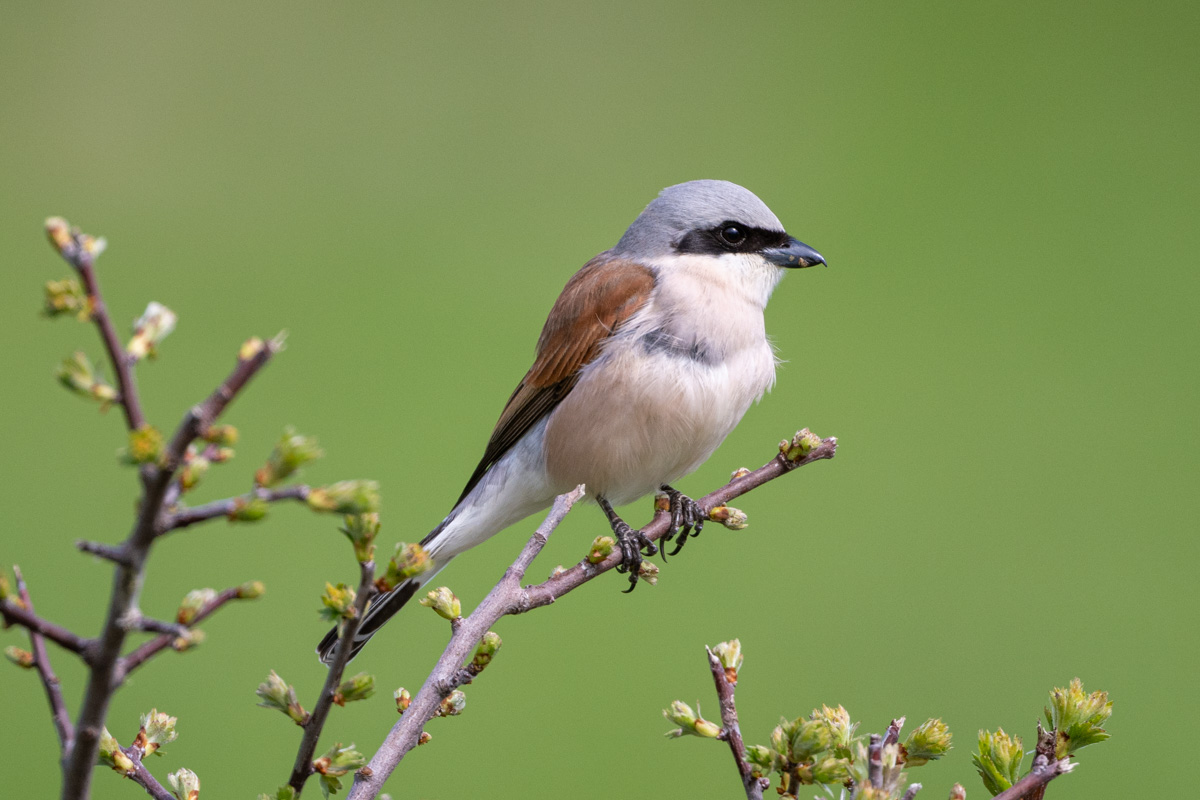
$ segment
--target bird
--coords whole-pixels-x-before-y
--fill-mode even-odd
[[[636,586],[642,554],[655,555],[657,548],[628,525],[612,509],[658,491],[669,496],[673,524],[662,547],[678,532],[675,551],[703,526],[704,510],[671,485],[703,464],[774,382],[777,357],[765,331],[764,308],[786,270],[827,263],[818,251],[788,234],[780,221],[761,199],[744,187],[724,180],[694,180],[665,188],[643,210],[612,248],[595,256],[570,278],[551,309],[537,342],[535,361],[506,402],[479,462],[450,513],[421,541],[433,568],[372,599],[354,636],[350,657],[354,657],[374,634],[453,558],[521,520],[551,505],[555,497],[583,483],[610,523],[621,552],[620,570],[629,574],[629,592]],[[334,627],[316,649],[322,663],[333,663],[340,633]]]

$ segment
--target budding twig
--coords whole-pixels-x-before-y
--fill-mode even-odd
[[[121,659],[117,674],[121,683],[132,672],[162,650],[169,648],[178,637],[178,634],[166,633],[144,643]],[[215,598],[199,609],[189,624],[193,627],[205,619],[230,601],[239,598],[239,587],[231,587],[217,594]]]
[[[0,613],[3,617],[6,625],[14,624],[19,625],[40,636],[86,659],[95,643],[35,614],[30,604],[22,608],[9,601],[0,601]]]
[[[30,628],[29,634],[35,667],[45,690],[60,743],[60,747],[63,752],[70,748],[74,738],[74,729],[62,695],[60,682],[50,663],[42,634]],[[18,595],[30,613],[34,611],[33,604],[21,571],[15,564],[13,570],[16,580]]]
[[[872,787],[878,788],[882,786],[883,776],[882,751],[883,747],[883,739],[879,734],[873,733],[869,736],[868,757],[868,779]]]
[[[146,563],[151,546],[163,523],[163,505],[168,489],[190,443],[217,418],[251,379],[282,346],[278,340],[262,343],[254,352],[244,353],[231,373],[205,401],[189,410],[177,428],[159,464],[143,467],[144,489],[133,530],[121,547],[128,559],[116,565],[112,593],[104,627],[98,640],[82,708],[77,719],[75,744],[64,760],[62,798],[87,797],[99,745],[99,740],[121,664],[120,655],[127,633],[123,622],[136,612]]]
[[[82,552],[91,554],[118,564],[127,564],[128,558],[124,547],[108,545],[103,543],[86,540],[77,540],[75,544],[77,548]]]
[[[617,550],[593,564],[586,558],[572,568],[557,572],[543,583],[523,588],[519,584],[525,572],[570,508],[583,495],[583,486],[556,499],[553,508],[498,583],[476,609],[458,625],[442,655],[402,718],[393,727],[366,769],[358,772],[347,800],[365,800],[376,797],[385,782],[408,751],[416,746],[424,725],[434,716],[443,698],[460,685],[470,673],[461,667],[476,644],[500,617],[524,612],[550,604],[558,598],[618,565],[621,557]],[[835,456],[837,439],[815,440],[816,444],[801,455],[788,458],[788,451],[782,452],[758,470],[740,475],[700,500],[699,505],[706,512],[801,466]],[[670,513],[660,512],[640,531],[650,542],[659,539],[669,531]]]
[[[778,455],[762,467],[733,479],[724,486],[700,499],[698,505],[707,512],[799,467],[819,460],[833,458],[837,448],[837,438],[827,438],[805,456],[795,461],[788,460],[783,454]],[[523,604],[516,612],[521,612],[549,604],[559,597],[620,564],[622,556],[619,549],[595,564],[585,560],[537,585],[528,588]],[[670,513],[658,512],[649,524],[639,530],[649,541],[657,541],[670,530]]]
[[[142,762],[142,755],[139,748],[135,747],[121,748],[130,758],[134,764],[134,769],[125,775],[143,788],[147,794],[156,800],[176,800],[174,795],[157,781],[155,777],[149,772]]]
[[[1044,791],[1044,787],[1054,778],[1071,771],[1075,768],[1076,764],[1068,758],[1064,758],[1055,761],[1040,764],[1036,762],[1032,770],[1015,783],[1008,789],[994,796],[993,800],[1019,800],[1033,796],[1040,791]]]
[[[160,535],[212,519],[229,517],[236,509],[239,501],[244,501],[245,496],[228,498],[172,512],[167,516]],[[296,485],[275,489],[256,488],[251,494],[252,498],[270,502],[276,502],[286,500],[296,500],[303,503],[307,499],[310,489],[308,485]]]
[[[712,649],[705,647],[719,702],[723,729],[721,738],[728,742],[731,750],[748,800],[762,800],[764,788],[770,784],[769,780],[756,778],[745,758],[745,747],[740,730],[734,695],[735,683],[729,680],[726,669]]]
[[[304,726],[304,732],[288,784],[299,794],[308,778],[314,773],[313,758],[320,736],[338,689],[354,643],[355,634],[360,626],[368,603],[374,592],[375,567],[373,559],[360,563],[360,582],[355,601],[355,614],[343,622],[333,660],[329,667],[320,696]]]
[[[80,274],[89,300],[92,321],[96,323],[117,379],[120,396],[118,400],[122,407],[129,430],[137,430],[145,425],[145,419],[141,407],[132,368],[135,362],[125,350],[116,333],[101,292],[94,268],[94,254],[83,245],[79,237],[74,235],[58,249],[63,258]]]
[[[394,726],[366,768],[357,773],[347,800],[361,800],[375,797],[405,754],[418,744],[425,724],[435,716],[442,702],[469,674],[462,666],[475,647],[496,620],[508,613],[512,613],[518,597],[523,593],[520,583],[528,567],[574,504],[584,493],[582,486],[556,499],[550,512],[501,579],[473,613],[461,621],[437,663],[399,721]]]

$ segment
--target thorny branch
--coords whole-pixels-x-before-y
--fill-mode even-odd
[[[1072,771],[1076,765],[1069,758],[1065,758],[1048,762],[1043,755],[1039,755],[1035,760],[1032,770],[1015,783],[1008,789],[994,796],[993,800],[1020,800],[1040,795],[1046,785],[1053,779],[1058,776]]]
[[[104,628],[98,639],[82,708],[77,719],[77,731],[74,745],[65,756],[62,797],[66,800],[87,796],[102,730],[112,694],[120,679],[118,671],[121,650],[128,632],[128,621],[136,618],[146,562],[153,540],[164,528],[163,506],[168,489],[189,445],[218,417],[239,392],[282,346],[279,340],[263,343],[253,352],[243,354],[233,371],[204,402],[190,409],[177,428],[159,465],[149,465],[143,469],[144,490],[134,528],[120,548],[124,559],[116,564],[112,593]]]
[[[179,636],[167,633],[159,636],[144,643],[122,658],[118,672],[121,681],[127,678],[129,674],[162,650],[169,648]],[[222,591],[212,600],[199,609],[188,625],[194,627],[228,602],[239,598],[239,587],[232,587]]]
[[[62,695],[60,682],[50,663],[42,633],[29,627],[29,634],[34,663],[46,693],[61,749],[65,750],[70,747],[74,737],[74,729]],[[31,615],[34,611],[33,604],[21,570],[14,564],[13,569],[17,584],[18,596]]]
[[[180,509],[167,514],[163,527],[159,535],[190,526],[207,520],[229,516],[237,510],[237,503],[245,497],[231,497],[197,506]],[[311,488],[306,485],[293,485],[275,489],[257,488],[251,493],[251,498],[272,502],[287,500],[306,501]]]
[[[23,608],[9,601],[2,601],[0,605],[0,613],[3,617],[6,626],[14,624],[19,625],[42,638],[53,642],[63,648],[79,655],[87,661],[95,645],[95,641],[81,637],[68,630],[37,615],[29,603]]]
[[[288,784],[299,794],[307,780],[314,772],[313,757],[329,712],[332,706],[353,646],[355,635],[360,625],[368,603],[374,592],[375,565],[371,559],[360,563],[360,582],[355,603],[355,616],[344,621],[333,660],[329,667],[325,682],[318,700],[304,726],[304,732]]]
[[[770,784],[769,778],[755,778],[745,756],[745,745],[741,734],[734,696],[736,681],[731,680],[720,660],[711,648],[705,647],[719,702],[723,729],[720,738],[729,744],[748,800],[762,800],[764,791]]]
[[[144,426],[146,422],[142,411],[132,368],[135,362],[121,344],[107,310],[94,269],[95,254],[85,237],[77,232],[67,232],[65,228],[61,232],[54,230],[49,231],[54,242],[63,258],[76,269],[83,281],[90,309],[91,320],[97,325],[109,359],[117,378],[120,402],[129,430],[136,430]],[[57,233],[64,238],[56,238]]]
[[[617,566],[622,559],[618,550],[595,565],[585,560],[539,584],[522,588],[520,582],[526,570],[574,503],[583,495],[583,486],[573,491],[557,498],[551,511],[498,583],[470,616],[458,621],[447,647],[400,721],[396,723],[368,765],[357,774],[348,800],[367,800],[375,797],[403,757],[416,745],[424,725],[434,716],[442,700],[472,676],[461,667],[471,650],[501,616],[523,613],[548,604],[576,588]],[[834,456],[837,448],[836,438],[826,438],[805,455],[790,459],[782,452],[758,470],[742,475],[698,501],[705,513],[801,466]],[[640,531],[650,542],[660,539],[670,528],[670,512],[661,511]]]

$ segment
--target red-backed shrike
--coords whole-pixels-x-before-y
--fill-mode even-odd
[[[642,549],[651,555],[657,551],[611,509],[657,491],[668,492],[680,535],[676,549],[703,520],[699,506],[668,485],[698,468],[732,431],[747,410],[774,383],[776,359],[764,329],[763,310],[785,269],[825,263],[820,253],[787,234],[779,220],[755,194],[728,181],[700,180],[669,187],[647,206],[613,248],[596,256],[571,278],[551,310],[537,344],[535,361],[506,404],[480,461],[450,514],[422,541],[434,568],[373,600],[355,637],[353,654],[428,581],[454,557],[526,517],[549,506],[556,496],[582,483],[604,511],[619,541],[632,586],[636,584]],[[317,647],[321,660],[329,664],[337,641],[336,627]]]

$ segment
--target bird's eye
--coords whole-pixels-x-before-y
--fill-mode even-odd
[[[746,239],[746,235],[741,228],[735,225],[726,225],[721,230],[719,234],[724,243],[733,246],[737,246],[743,243]]]

